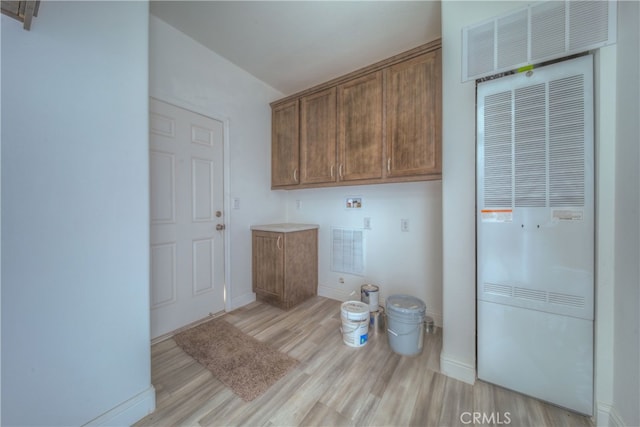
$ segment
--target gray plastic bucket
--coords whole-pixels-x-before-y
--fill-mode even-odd
[[[415,297],[407,295],[393,295],[387,298],[386,303],[387,334],[390,347],[396,353],[408,356],[420,354],[422,352],[424,337],[424,329],[426,306],[423,301]]]

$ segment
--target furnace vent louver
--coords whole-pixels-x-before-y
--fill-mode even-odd
[[[576,75],[535,84],[487,95],[484,100],[484,166],[483,171],[484,209],[544,207],[558,208],[567,207],[583,207],[585,203],[585,102],[584,97],[585,83],[583,75]]]
[[[462,33],[462,50],[463,54],[462,81],[467,81],[574,54],[616,43],[616,18],[617,8],[615,0],[590,0],[586,1],[566,0],[564,1],[549,1],[536,3],[526,8],[463,28]]]

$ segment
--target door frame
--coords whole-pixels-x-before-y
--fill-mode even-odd
[[[224,276],[224,308],[225,312],[231,311],[231,305],[230,244],[230,240],[229,235],[232,222],[231,217],[230,176],[229,166],[230,162],[229,155],[229,118],[215,111],[209,110],[204,107],[194,105],[184,100],[165,94],[148,94],[150,98],[173,105],[177,107],[218,121],[223,123],[223,183],[224,223],[226,227],[223,231],[224,241],[224,267],[225,271]]]

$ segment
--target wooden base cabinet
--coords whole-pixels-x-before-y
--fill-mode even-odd
[[[252,289],[256,294],[257,299],[271,304],[286,310],[317,294],[318,278],[318,227],[314,225],[284,224],[269,225],[252,227]]]

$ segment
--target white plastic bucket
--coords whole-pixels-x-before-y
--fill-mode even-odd
[[[367,343],[368,337],[369,315],[369,305],[358,301],[346,301],[341,306],[341,315],[342,325],[341,330],[343,338],[343,342],[347,345],[353,347],[362,347]]]
[[[422,352],[424,335],[424,329],[426,306],[420,299],[407,295],[393,295],[386,299],[386,314],[388,338],[389,344],[392,350],[396,353],[409,356],[420,354]]]
[[[379,298],[379,287],[375,285],[371,284],[365,284],[361,286],[361,301],[369,305],[369,311],[374,312],[378,310]]]

